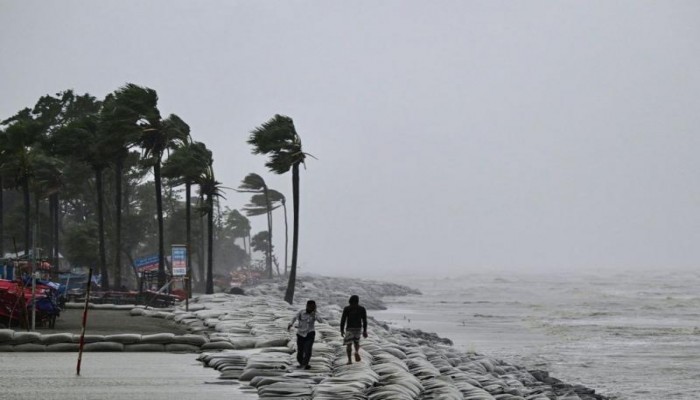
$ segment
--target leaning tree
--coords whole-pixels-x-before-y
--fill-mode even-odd
[[[285,297],[285,301],[292,304],[294,295],[296,279],[299,232],[299,165],[304,163],[307,154],[302,151],[301,139],[297,133],[292,119],[288,116],[276,115],[252,131],[247,142],[253,147],[253,153],[268,155],[268,160],[265,165],[274,173],[283,174],[291,169],[292,173],[293,201],[293,228],[292,263]]]

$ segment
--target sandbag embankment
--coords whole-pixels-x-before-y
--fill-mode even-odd
[[[132,333],[105,335],[87,334],[84,338],[84,351],[89,352],[151,351],[186,352],[200,352],[202,347],[209,342],[205,336],[192,334],[178,335],[168,332],[145,335]],[[81,335],[69,333],[52,333],[44,334],[37,332],[16,331],[9,329],[0,329],[0,352],[77,352]]]

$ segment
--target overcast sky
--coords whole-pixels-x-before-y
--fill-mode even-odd
[[[158,90],[162,114],[176,113],[191,126],[193,137],[213,149],[217,179],[232,188],[249,172],[257,172],[291,200],[291,175],[273,176],[245,142],[251,130],[277,113],[292,116],[306,151],[314,155],[302,172],[300,259],[302,271],[349,275],[379,275],[407,271],[441,275],[478,270],[571,270],[621,268],[694,268],[700,259],[700,1],[405,1],[0,1],[0,120],[34,103],[40,96],[71,88],[101,98],[129,81]],[[279,213],[273,230],[278,254],[283,257],[283,221]],[[240,209],[249,196],[230,191],[225,204]],[[266,229],[263,216],[252,219],[255,231]]]

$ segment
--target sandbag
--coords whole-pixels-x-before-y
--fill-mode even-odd
[[[22,344],[14,346],[14,351],[17,352],[45,352],[46,350],[46,346],[41,344],[35,343],[24,343],[26,344]]]
[[[46,351],[49,352],[77,352],[79,349],[79,344],[77,343],[54,343],[56,344],[47,345],[46,347]]]
[[[175,336],[173,337],[172,342],[174,344],[187,344],[197,346],[201,346],[209,341],[206,338],[200,335],[186,334],[185,335]]]
[[[130,344],[124,345],[124,351],[129,352],[161,352],[165,350],[165,345],[161,344],[151,343],[143,344],[142,342],[138,344]]]
[[[57,333],[51,334],[43,335],[40,339],[41,344],[49,345],[59,343],[71,343],[73,339],[73,334],[67,333]]]
[[[112,342],[97,342],[93,343],[89,343],[84,345],[83,350],[87,352],[120,352],[124,350],[124,346],[122,343]]]
[[[18,332],[15,332],[10,344],[19,345],[27,343],[33,343],[40,342],[41,334],[37,332],[27,332],[22,331]]]
[[[141,342],[142,334],[137,334],[128,333],[124,334],[120,334],[106,335],[104,338],[105,341],[109,341],[114,342],[125,344],[133,344]]]
[[[173,343],[173,338],[176,336],[172,333],[156,333],[158,334],[142,335],[140,343],[147,344],[151,343],[155,343],[166,344]]]
[[[84,342],[82,343],[89,343],[100,342],[104,341],[104,336],[102,335],[84,335]],[[80,341],[80,335],[78,334],[74,334],[72,339],[74,343],[79,343]]]
[[[11,342],[14,336],[15,331],[10,329],[0,329],[0,343]]]
[[[235,348],[232,343],[225,341],[221,341],[217,342],[212,342],[206,343],[201,346],[201,350],[231,350],[235,349]]]
[[[169,352],[188,353],[192,353],[201,351],[199,346],[187,344],[177,343],[165,344],[165,351]]]

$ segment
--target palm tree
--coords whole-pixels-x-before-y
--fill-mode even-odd
[[[42,168],[37,171],[37,179],[44,180],[39,183],[40,189],[40,195],[47,190],[49,205],[50,228],[49,241],[50,254],[55,268],[55,274],[58,275],[59,259],[60,203],[59,193],[63,186],[63,175],[64,163],[55,157],[68,156],[60,153],[55,146],[56,142],[54,137],[56,133],[67,125],[79,120],[89,114],[96,114],[102,104],[89,94],[77,95],[71,90],[59,92],[56,97],[48,95],[42,96],[31,111],[36,120],[40,124],[42,131],[39,143],[47,158]],[[82,146],[74,150],[83,151]]]
[[[222,197],[222,188],[221,183],[215,180],[213,170],[210,165],[204,175],[199,178],[198,183],[200,187],[200,191],[206,196],[206,204],[203,211],[207,213],[207,224],[208,230],[207,234],[208,238],[208,249],[206,286],[205,291],[206,294],[212,294],[214,290],[213,287],[213,250],[214,214],[214,197]]]
[[[232,210],[227,213],[226,222],[226,227],[230,230],[233,237],[234,243],[236,238],[241,238],[243,241],[243,247],[245,252],[250,256],[249,246],[246,246],[246,238],[250,236],[251,225],[249,219],[244,216],[237,210]]]
[[[244,178],[237,191],[245,193],[255,193],[251,198],[251,203],[244,208],[244,210],[248,216],[253,216],[267,214],[268,231],[268,241],[272,244],[272,202],[270,198],[270,190],[262,177],[254,173],[250,173]],[[270,279],[273,277],[272,268],[272,249],[269,247],[265,257],[267,274]]]
[[[261,252],[267,255],[270,250],[273,247],[268,240],[269,236],[267,231],[261,231],[252,236],[250,243],[251,247],[253,251]]]
[[[37,241],[39,238],[39,226],[40,204],[42,198],[48,198],[51,212],[58,211],[53,209],[53,198],[57,195],[63,184],[62,178],[64,165],[63,161],[44,152],[37,152],[33,160],[34,168],[34,178],[31,183],[30,188],[34,195],[35,210],[34,215]],[[58,238],[53,236],[54,229],[51,229],[50,235],[51,241],[50,245],[52,262],[57,263],[57,257],[53,250],[56,243],[52,242]],[[54,263],[56,275],[58,270],[58,265]],[[53,215],[50,215],[52,220],[51,224],[54,224]],[[34,243],[35,248],[41,243]]]
[[[30,108],[25,108],[9,119],[2,121],[0,125],[5,125],[0,151],[0,169],[11,178],[13,182],[12,187],[22,189],[24,208],[24,254],[28,255],[31,242],[30,217],[31,213],[30,194],[30,184],[34,171],[32,163],[37,143],[41,134],[41,126],[33,119]]]
[[[186,237],[188,277],[191,281],[191,255],[192,251],[191,234],[191,185],[196,183],[200,178],[206,174],[208,168],[213,162],[212,152],[201,142],[192,142],[188,139],[184,144],[176,148],[163,165],[161,173],[164,177],[172,179],[175,184],[185,184],[186,192],[185,204],[186,206]]]
[[[186,141],[189,135],[189,126],[177,116],[173,114],[163,120],[157,107],[158,97],[155,90],[128,83],[122,88],[118,101],[120,106],[137,116],[136,120],[140,129],[140,136],[138,143],[143,150],[144,165],[153,168],[155,187],[158,227],[158,250],[159,254],[158,285],[162,287],[165,283],[163,216],[161,171],[162,158],[166,150],[171,149]]]
[[[243,209],[247,216],[267,215],[269,225],[267,226],[271,229],[272,212],[282,206],[284,197],[280,192],[268,188],[266,192],[254,194],[251,196],[250,203],[245,205]],[[275,258],[272,253],[272,249],[271,247],[268,255],[274,262]],[[271,234],[268,240],[271,244]]]
[[[299,231],[299,165],[304,163],[306,155],[302,150],[301,140],[295,129],[293,121],[290,117],[279,115],[275,116],[252,131],[247,143],[253,145],[253,154],[264,154],[269,156],[268,160],[265,165],[274,173],[283,174],[292,169],[293,205],[293,229],[292,262],[287,289],[285,295],[285,301],[292,305],[294,295],[296,279]]]
[[[285,196],[281,193],[279,193],[280,197],[280,202],[282,206],[284,211],[285,229],[285,266],[284,270],[285,276],[288,276],[288,221],[287,214],[288,216],[286,205],[286,200]]]
[[[99,243],[99,265],[102,289],[105,290],[109,288],[109,272],[107,268],[105,239],[104,216],[104,188],[103,179],[104,171],[109,165],[110,149],[105,146],[103,131],[100,125],[100,116],[96,113],[88,113],[81,118],[75,120],[56,132],[53,136],[53,146],[57,154],[71,156],[90,166],[94,173],[97,198],[98,239]]]
[[[115,191],[114,196],[115,213],[114,254],[114,287],[122,287],[122,263],[121,259],[122,249],[122,234],[123,190],[122,185],[124,177],[124,169],[125,163],[130,154],[130,150],[138,141],[140,137],[140,132],[138,124],[139,115],[123,105],[122,96],[129,96],[128,87],[123,87],[108,95],[104,100],[100,115],[104,146],[111,151],[109,159],[113,167]]]

